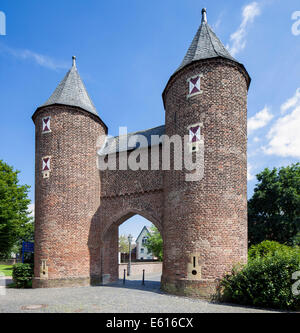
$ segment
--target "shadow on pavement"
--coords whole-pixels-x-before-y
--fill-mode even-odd
[[[126,289],[132,289],[146,291],[152,292],[154,293],[165,294],[160,288],[161,283],[160,282],[161,275],[157,275],[153,276],[149,276],[144,282],[144,286],[142,283],[142,279],[138,277],[126,277],[125,283],[124,284],[123,279],[119,279],[118,281],[104,285],[104,287],[112,287]]]

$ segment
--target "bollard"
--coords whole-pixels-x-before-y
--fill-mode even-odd
[[[125,284],[126,276],[126,269],[124,269],[123,283],[124,284]]]
[[[143,276],[142,281],[142,285],[145,285],[145,269],[143,269]]]

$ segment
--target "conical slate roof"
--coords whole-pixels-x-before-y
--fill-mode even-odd
[[[187,65],[195,61],[217,57],[221,57],[229,59],[237,62],[230,54],[223,44],[210,27],[207,22],[206,13],[206,9],[202,9],[202,21],[200,26],[180,66],[176,72]]]
[[[71,68],[57,87],[54,92],[48,100],[41,107],[47,106],[55,104],[60,104],[80,107],[81,108],[93,114],[99,116],[94,105],[89,96],[77,70],[76,66],[75,57],[72,57],[73,61],[72,68]]]
[[[165,95],[170,82],[177,73],[182,69],[192,63],[198,61],[214,58],[219,58],[219,57],[231,60],[238,64],[244,72],[247,82],[248,89],[249,87],[251,79],[248,73],[243,64],[239,63],[236,59],[231,56],[229,52],[207,23],[207,15],[205,7],[202,11],[202,19],[201,24],[186,54],[181,64],[177,69],[171,76],[168,81],[162,95],[165,107]]]

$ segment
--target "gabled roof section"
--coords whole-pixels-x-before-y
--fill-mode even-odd
[[[57,104],[76,106],[81,108],[97,116],[98,114],[94,105],[91,99],[88,94],[83,82],[77,70],[76,63],[76,56],[72,56],[73,63],[71,68],[57,87],[54,92],[48,100],[41,107]]]
[[[151,233],[147,226],[144,226],[141,231],[137,238],[136,239],[136,243],[144,231],[145,229],[150,236],[151,234]]]
[[[134,150],[140,148],[144,148],[161,144],[161,136],[165,134],[165,125],[145,130],[132,133],[128,133],[127,135],[118,136],[114,137],[107,137],[106,141],[102,148],[97,152],[101,156],[105,156],[110,154],[117,153],[124,151],[129,151]]]
[[[206,9],[202,9],[202,21],[200,26],[180,66],[177,71],[189,64],[195,61],[217,57],[221,57],[229,59],[237,62],[230,54],[223,44],[210,27],[207,22]]]

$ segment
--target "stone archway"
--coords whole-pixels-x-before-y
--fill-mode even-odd
[[[156,191],[157,192],[146,193],[135,195],[131,195],[123,197],[110,198],[102,201],[102,205],[112,207],[119,207],[111,215],[107,215],[107,209],[101,209],[100,224],[101,224],[100,243],[100,263],[101,281],[103,284],[115,281],[118,279],[118,238],[118,229],[121,224],[130,218],[135,215],[139,215],[145,218],[155,225],[163,237],[162,210],[161,206],[162,192]]]

